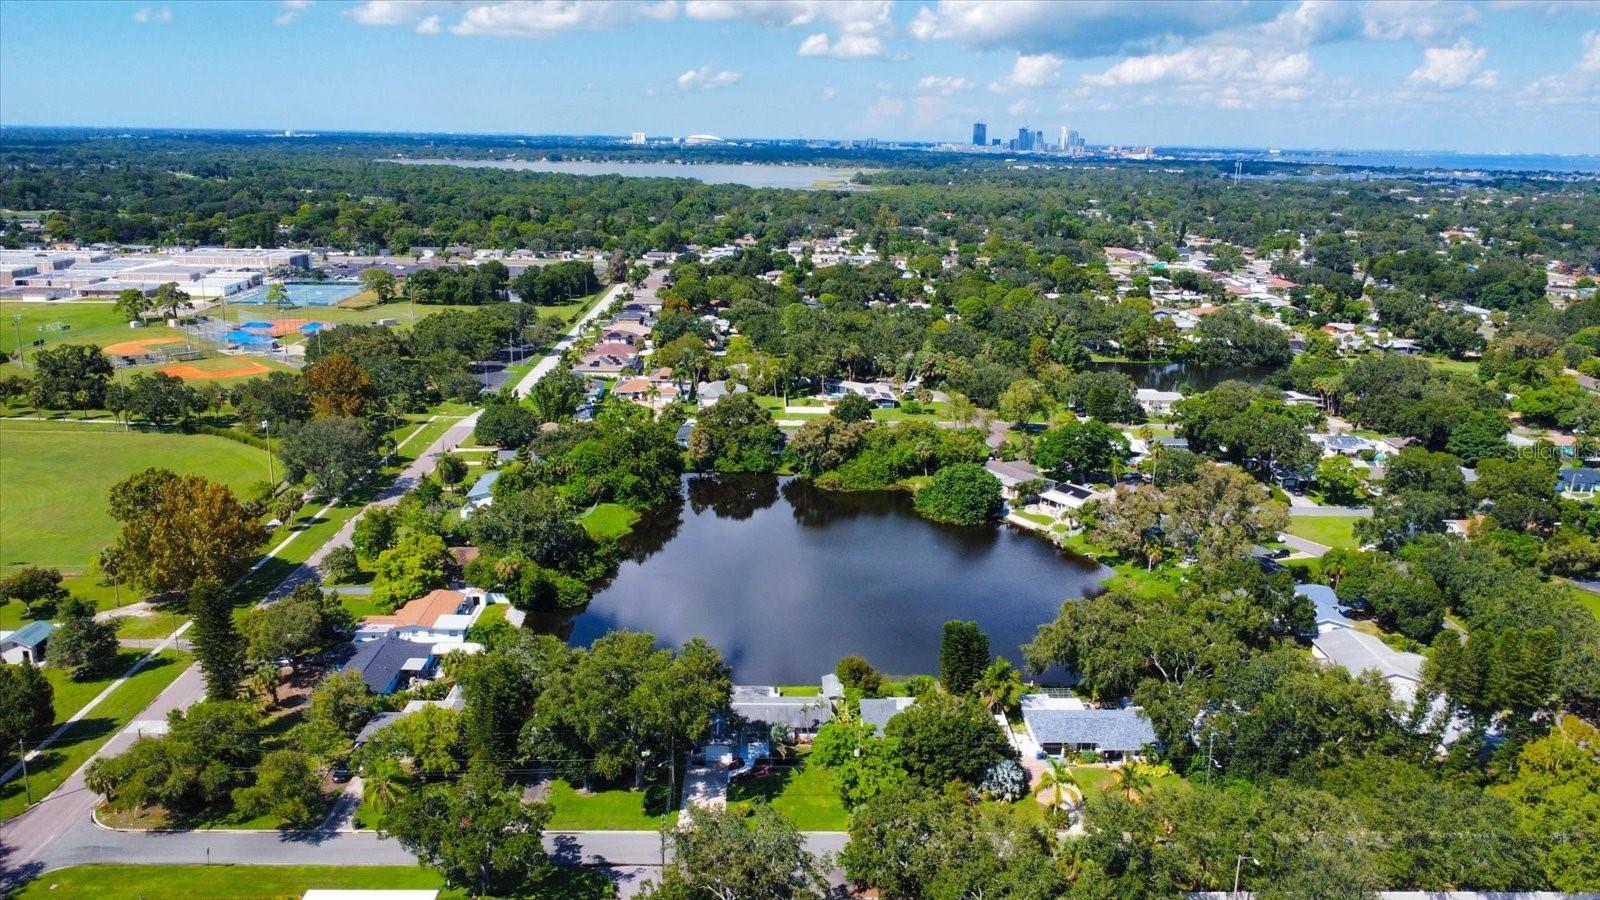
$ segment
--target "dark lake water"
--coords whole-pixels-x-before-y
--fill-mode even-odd
[[[1258,383],[1277,370],[1273,367],[1253,366],[1201,366],[1183,362],[1155,363],[1133,362],[1093,362],[1087,368],[1102,371],[1118,371],[1130,377],[1138,387],[1166,391],[1178,391],[1188,394],[1206,391],[1225,381],[1234,380]]]
[[[845,654],[860,654],[886,674],[936,673],[941,628],[946,619],[973,619],[990,634],[992,651],[1021,664],[1019,647],[1056,614],[1062,601],[1095,591],[1106,571],[1091,561],[1060,552],[1040,536],[1000,524],[973,528],[942,526],[916,516],[906,493],[841,494],[819,491],[803,480],[753,476],[687,479],[683,506],[642,522],[630,539],[632,555],[582,613],[554,629],[582,645],[614,629],[648,631],[672,646],[699,635],[720,649],[741,683],[813,684]]]

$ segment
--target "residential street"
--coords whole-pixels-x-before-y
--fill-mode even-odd
[[[344,833],[350,842],[335,839],[283,838],[276,834],[229,834],[214,832],[159,834],[123,834],[96,828],[89,818],[99,799],[83,785],[87,761],[42,802],[0,825],[0,890],[9,888],[46,869],[84,862],[203,862],[205,847],[215,845],[214,852],[234,852],[231,862],[371,864],[386,863],[385,852],[407,864],[412,858],[391,842],[380,849],[374,835]],[[197,666],[192,666],[179,675],[134,722],[104,744],[94,756],[115,755],[127,749],[143,730],[163,722],[170,710],[186,708],[204,697],[204,686]],[[477,419],[476,412],[450,427],[367,506],[394,504],[436,466],[439,455],[458,446],[471,434]],[[533,384],[556,367],[561,353],[585,327],[609,307],[625,284],[612,287],[569,331],[567,337],[519,381],[515,390],[524,397]],[[348,522],[264,598],[266,603],[286,595],[295,585],[315,575],[317,566],[332,548],[349,545],[359,513]],[[598,847],[614,854],[623,847],[602,841]],[[315,858],[305,856],[308,847],[319,848]],[[637,850],[628,844],[627,855]]]

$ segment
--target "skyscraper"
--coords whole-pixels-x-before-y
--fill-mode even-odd
[[[1046,150],[1046,144],[1044,138],[1044,131],[1038,130],[1033,133],[1033,139],[1031,142],[1031,149],[1038,151]]]
[[[988,144],[986,123],[981,122],[977,122],[973,124],[972,135],[972,144],[979,146],[983,146]]]
[[[1019,128],[1015,150],[1027,150],[1032,149],[1032,132],[1025,126]]]
[[[1067,152],[1070,150],[1069,131],[1065,125],[1060,127],[1058,144],[1056,149],[1061,152]]]

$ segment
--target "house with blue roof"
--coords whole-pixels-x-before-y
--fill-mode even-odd
[[[471,514],[479,509],[493,504],[493,488],[501,473],[498,468],[487,472],[478,479],[469,490],[465,504],[460,513],[463,519],[469,518]]]
[[[1319,584],[1296,584],[1295,593],[1312,601],[1314,609],[1314,634],[1323,633],[1333,628],[1352,628],[1354,623],[1343,613],[1342,602],[1332,587]]]
[[[1153,726],[1138,707],[1108,708],[1090,708],[1077,699],[1027,695],[1020,706],[1027,734],[1045,755],[1063,758],[1085,752],[1096,754],[1103,760],[1113,761],[1136,757],[1157,741]]]

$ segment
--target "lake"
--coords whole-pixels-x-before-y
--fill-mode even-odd
[[[1273,367],[1259,366],[1203,366],[1182,362],[1155,363],[1139,362],[1092,362],[1087,368],[1099,371],[1115,371],[1126,375],[1134,381],[1136,387],[1167,391],[1177,391],[1187,394],[1208,391],[1224,381],[1237,380],[1258,384],[1278,370]]]
[[[845,184],[858,172],[867,170],[809,165],[682,163],[641,161],[499,160],[414,159],[389,161],[418,165],[448,165],[469,168],[487,168],[546,173],[559,173],[583,176],[608,176],[690,178],[710,184],[738,184],[757,188],[816,189],[820,188],[862,190],[866,188]]]
[[[937,674],[941,627],[949,619],[973,619],[990,635],[992,651],[1020,664],[1020,646],[1057,613],[1063,600],[1094,592],[1108,571],[1094,562],[1061,552],[1041,536],[1000,524],[969,528],[938,525],[915,515],[908,492],[838,493],[820,491],[805,480],[764,476],[687,478],[683,505],[643,519],[628,540],[629,557],[583,612],[567,622],[530,622],[583,645],[612,630],[647,631],[669,646],[700,635],[721,651],[740,683],[815,684],[842,656],[859,653],[887,675]]]

